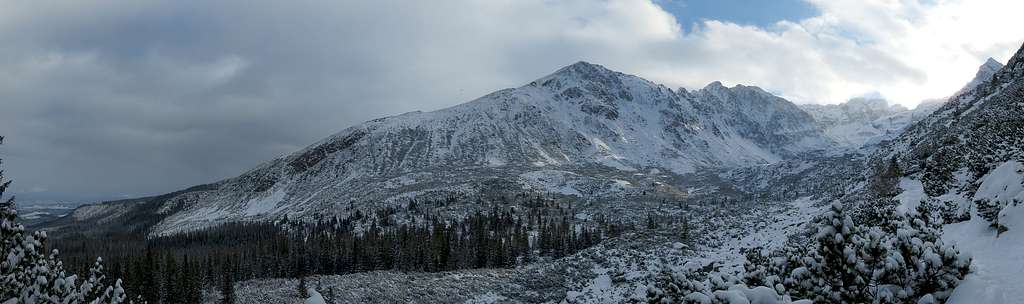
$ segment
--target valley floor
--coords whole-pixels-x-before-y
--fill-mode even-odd
[[[308,278],[309,286],[318,290],[329,303],[620,303],[631,298],[644,301],[647,287],[661,265],[694,265],[719,268],[724,271],[741,271],[745,260],[741,249],[753,247],[776,248],[784,243],[788,235],[798,232],[809,219],[821,212],[821,202],[806,197],[790,202],[745,204],[750,207],[741,212],[723,213],[711,212],[707,219],[696,225],[691,238],[683,239],[674,234],[674,227],[628,233],[562,259],[545,261],[512,269],[467,270],[438,273],[405,273],[394,271],[379,271],[345,275],[319,276]],[[292,279],[249,280],[236,286],[240,303],[303,303],[297,292],[297,280]],[[209,295],[206,302],[215,304],[217,295]]]
[[[822,202],[808,198],[800,199],[743,215],[732,215],[732,222],[748,224],[739,226],[717,225],[723,229],[702,231],[703,241],[684,243],[663,234],[650,232],[631,233],[566,258],[510,269],[467,270],[441,273],[406,273],[391,271],[380,271],[343,275],[310,277],[307,283],[331,303],[619,303],[631,298],[642,300],[655,264],[711,266],[726,272],[742,271],[744,249],[758,247],[772,250],[784,244],[789,236],[799,232],[805,223],[822,212]],[[994,230],[980,217],[975,216],[973,220],[944,226],[943,238],[974,257],[972,271],[954,292],[948,303],[1011,303],[1024,297],[1024,289],[1020,284],[1024,266],[1024,233],[1013,229],[996,237]],[[237,287],[240,303],[306,303],[298,296],[296,279],[274,279],[242,282]],[[215,303],[217,295],[209,295],[206,302]]]

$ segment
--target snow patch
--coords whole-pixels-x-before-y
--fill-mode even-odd
[[[995,201],[1011,202],[1015,199],[1020,200],[1024,200],[1024,167],[1021,163],[1014,161],[1009,161],[1001,164],[984,176],[981,180],[982,182],[975,194],[975,199],[989,199]]]
[[[943,240],[956,245],[959,249],[972,255],[972,272],[960,283],[951,296],[948,303],[1016,303],[1024,298],[1024,289],[1019,281],[1024,270],[1024,205],[1012,203],[1013,199],[1024,200],[1024,166],[1014,160],[1001,164],[980,179],[981,184],[975,194],[974,199],[1001,200],[1008,203],[999,214],[1001,224],[1009,228],[1006,232],[999,234],[991,227],[990,223],[974,212],[970,221],[946,225],[943,229]]]
[[[326,302],[322,295],[317,291],[313,288],[309,288],[308,291],[309,296],[310,297],[305,300],[305,304],[326,304]]]
[[[916,210],[921,201],[927,199],[927,195],[925,194],[923,185],[920,181],[904,177],[900,179],[899,184],[900,188],[904,191],[895,197],[900,202],[895,211],[899,214],[905,214],[909,211]]]
[[[970,221],[946,225],[943,230],[943,240],[954,244],[962,251],[968,253],[973,257],[972,266],[972,272],[957,286],[947,303],[970,303],[974,304],[997,303],[1014,303],[1024,298],[1024,290],[1021,286],[1020,277],[1024,270],[1024,234],[1021,228],[1011,229],[997,237],[995,231],[990,227],[988,222],[975,214]],[[1018,217],[1017,227],[1024,227],[1020,221]],[[1019,212],[1021,207],[1009,207]]]
[[[246,203],[246,208],[244,212],[245,216],[253,216],[266,214],[272,211],[277,207],[279,203],[283,201],[286,195],[285,191],[279,188],[270,194],[264,197],[259,197],[252,199]]]

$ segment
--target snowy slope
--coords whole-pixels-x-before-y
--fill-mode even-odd
[[[949,101],[931,115],[912,125],[899,136],[884,144],[871,156],[876,164],[891,159],[897,160],[905,172],[919,176],[926,193],[931,196],[938,196],[947,192],[963,179],[974,180],[982,176],[1001,162],[1021,157],[1024,144],[1020,117],[1024,117],[1021,101],[1024,97],[1024,49],[1022,49],[1001,69],[987,81],[972,89],[951,97]]]
[[[1024,299],[1024,289],[1019,285],[1024,270],[1024,231],[1024,192],[1024,165],[1016,161],[1008,161],[1001,164],[979,180],[980,185],[973,199],[989,199],[1007,202],[1007,206],[999,213],[999,221],[1009,230],[998,235],[988,222],[975,213],[969,221],[947,225],[944,230],[944,238],[973,254],[974,270],[956,290],[950,299],[951,303],[1008,303]]]
[[[159,200],[155,214],[162,218],[155,228],[155,234],[170,233],[229,221],[270,220],[284,216],[312,219],[328,216],[345,216],[351,211],[349,202],[375,203],[379,206],[399,204],[409,198],[452,193],[469,194],[481,192],[481,181],[496,180],[510,190],[520,189],[576,195],[584,188],[601,188],[615,176],[646,172],[664,172],[671,175],[691,173],[704,168],[726,168],[772,163],[804,153],[829,148],[834,144],[821,133],[810,116],[791,103],[755,87],[739,86],[728,88],[716,82],[697,92],[675,91],[635,76],[619,73],[594,64],[579,62],[518,88],[501,90],[463,104],[432,112],[415,112],[373,120],[347,129],[295,153],[269,161],[239,176]],[[563,185],[540,185],[536,177],[561,171]],[[81,222],[94,218],[74,217]]]
[[[913,109],[908,109],[899,105],[891,105],[884,99],[855,98],[839,105],[828,105],[806,104],[800,107],[814,117],[827,136],[843,146],[854,149],[877,144],[883,140],[891,139],[896,136],[907,126],[925,117],[941,105],[941,103],[933,102],[922,103]]]
[[[972,195],[967,191],[953,190],[935,199],[957,206],[967,206],[971,216],[969,220],[947,224],[943,229],[943,239],[972,256],[972,271],[955,290],[948,303],[1012,303],[1024,298],[1024,288],[1020,288],[1021,277],[1024,272],[1024,264],[1020,263],[1024,258],[1024,203],[1024,166],[1018,161],[1006,161],[998,164],[989,173],[974,181],[961,181],[961,186],[973,185],[977,187]],[[902,191],[896,198],[901,202],[901,213],[910,210],[920,201],[930,199],[924,192],[920,181],[910,178],[904,178],[901,182]],[[991,224],[978,213],[976,208],[971,208],[974,201],[985,199],[1003,202],[1006,206],[998,215],[1000,223],[1007,227],[1007,231],[1000,234]]]
[[[988,58],[982,65],[977,72],[974,78],[962,88],[951,96],[954,96],[962,94],[984,84],[992,79],[992,78],[1004,65],[992,58]]]
[[[993,73],[986,71],[979,72],[979,77],[989,75],[988,79],[980,81],[976,87],[961,91],[933,114],[908,128],[906,132],[880,147],[871,157],[875,163],[897,160],[904,176],[900,181],[901,192],[895,197],[900,203],[900,210],[908,210],[923,200],[935,200],[954,213],[965,213],[948,221],[943,230],[943,239],[957,245],[959,249],[973,256],[972,272],[955,290],[948,303],[1012,303],[1024,298],[1024,290],[1019,283],[1024,273],[1024,254],[1024,179],[1024,122],[1020,121],[1024,114],[1024,47],[1007,64]],[[980,212],[982,203],[1002,206],[992,219],[986,219]],[[1007,230],[1000,234],[995,227],[996,222]]]

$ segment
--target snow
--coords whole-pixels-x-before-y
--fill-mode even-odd
[[[772,216],[767,225],[756,227],[756,231],[744,232],[741,237],[728,239],[719,246],[702,253],[700,258],[695,260],[701,264],[718,263],[724,273],[738,272],[743,270],[743,265],[746,261],[745,256],[739,250],[743,248],[761,247],[765,250],[773,250],[781,248],[786,242],[789,236],[801,231],[806,223],[815,216],[823,212],[823,207],[818,206],[818,201],[814,200],[809,197],[803,197],[787,204],[787,209]]]
[[[1020,200],[1024,200],[1024,181],[1023,177],[1024,167],[1021,163],[1014,161],[1009,161],[1000,164],[981,179],[982,182],[975,194],[975,199],[979,199],[983,198],[996,201],[1009,202],[1015,199]]]
[[[972,268],[973,272],[969,274],[954,291],[948,303],[975,303],[980,304],[993,303],[1014,303],[1024,298],[1024,289],[1021,284],[1021,277],[1024,272],[1024,228],[1024,222],[1015,222],[1017,229],[1012,228],[997,237],[996,232],[990,227],[988,222],[976,215],[969,221],[947,225],[943,229],[943,240],[956,245],[960,249],[973,257]],[[1011,208],[1021,211],[1019,206]]]
[[[1007,231],[998,235],[988,221],[973,213],[970,221],[946,225],[943,230],[943,240],[956,245],[961,250],[973,255],[972,271],[954,291],[948,303],[1013,303],[1024,299],[1024,288],[1021,284],[1021,278],[1024,273],[1024,219],[1024,205],[1009,203],[1000,214],[1000,223],[1008,227]],[[1024,167],[1017,161],[1008,161],[1000,164],[980,179],[981,183],[975,195],[975,199],[984,198],[1009,202],[1015,199],[1024,201]]]
[[[582,196],[581,192],[576,187],[576,180],[582,177],[572,172],[557,170],[538,170],[521,174],[520,176],[527,185],[536,189],[541,189],[547,192],[569,195]]]
[[[616,179],[612,179],[612,182],[617,186],[621,188],[629,187],[632,186],[632,185],[633,184],[628,181]]]
[[[281,202],[285,199],[286,194],[282,187],[275,190],[275,191],[264,197],[260,197],[254,198],[246,203],[246,208],[244,212],[245,216],[253,216],[266,214],[274,210],[278,205]]]
[[[585,288],[579,291],[571,291],[567,292],[566,299],[570,302],[577,301],[577,298],[584,294],[591,296],[586,300],[590,302],[609,303],[614,303],[619,300],[621,300],[620,296],[612,286],[612,281],[609,273],[610,269],[600,267],[596,267],[591,270],[596,274],[598,274]]]
[[[305,300],[305,304],[326,304],[326,302],[322,295],[313,288],[309,288],[308,291],[309,296],[310,297]]]
[[[37,219],[44,216],[50,215],[50,213],[49,212],[37,211],[32,211],[34,212],[29,212],[18,216],[22,217],[20,218],[29,219]]]
[[[110,204],[98,204],[94,205],[86,205],[79,208],[72,212],[72,217],[77,220],[85,220],[108,214],[112,212],[116,212],[120,209],[122,209],[120,205]]]
[[[905,214],[909,211],[915,210],[919,204],[927,198],[927,196],[924,191],[924,186],[920,181],[905,177],[900,179],[899,186],[903,191],[895,197],[900,202],[896,209],[899,214]]]

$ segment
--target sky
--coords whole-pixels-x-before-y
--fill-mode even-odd
[[[1003,63],[1024,41],[1024,26],[1017,25],[1024,1],[1012,0],[791,0],[769,1],[606,0],[282,1],[244,0],[207,1],[191,0],[167,1],[66,0],[38,1],[0,0],[0,134],[7,137],[0,149],[6,176],[15,180],[11,190],[22,200],[58,200],[87,201],[158,194],[234,176],[271,158],[292,152],[352,125],[375,118],[419,110],[435,110],[465,102],[495,90],[522,85],[582,59],[670,86],[698,89],[715,80],[728,84],[757,85],[797,103],[837,103],[861,95],[880,96],[911,107],[921,100],[947,96],[972,78],[978,66],[991,56]]]

